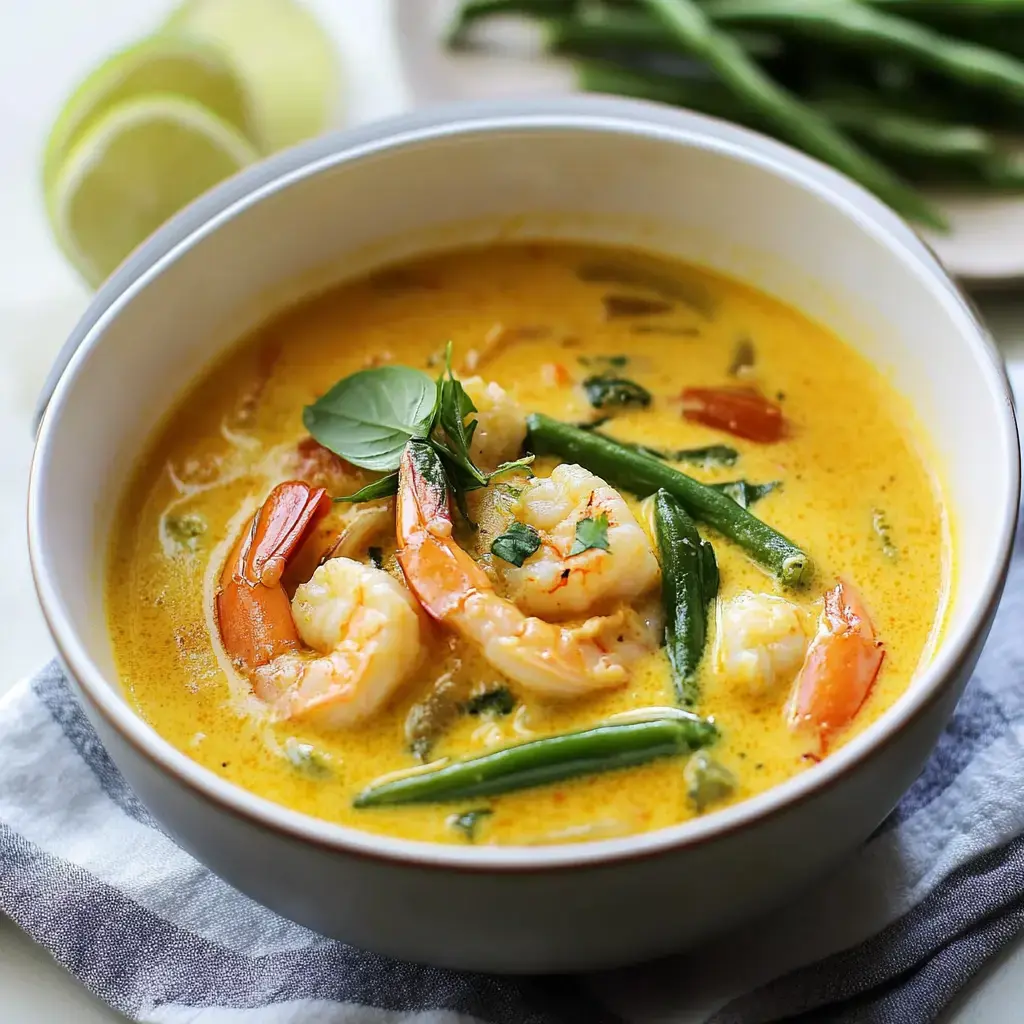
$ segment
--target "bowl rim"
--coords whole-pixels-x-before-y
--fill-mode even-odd
[[[1020,455],[1011,389],[998,350],[974,308],[926,244],[890,209],[848,178],[780,143],[727,122],[651,103],[596,95],[518,100],[496,100],[439,106],[320,137],[247,169],[193,202],[155,233],[118,268],[98,293],[59,353],[36,409],[37,439],[30,472],[28,503],[29,558],[40,604],[62,662],[92,709],[147,761],[201,799],[251,825],[340,854],[425,868],[491,873],[522,873],[592,867],[661,855],[707,843],[780,814],[822,793],[898,738],[914,720],[945,694],[970,662],[993,617],[1009,567],[1020,496]],[[977,365],[1000,404],[1001,439],[1006,449],[1007,500],[999,512],[997,555],[986,569],[977,603],[954,634],[946,636],[914,684],[879,719],[820,764],[736,805],[683,823],[620,838],[551,846],[461,846],[394,838],[315,818],[260,797],[200,766],[145,723],[91,659],[71,625],[54,583],[57,574],[42,546],[45,515],[40,493],[50,448],[59,430],[59,412],[86,354],[101,341],[106,326],[139,290],[190,249],[191,245],[249,207],[303,179],[374,154],[457,135],[540,129],[636,135],[723,152],[783,177],[843,211],[896,255],[915,262],[941,285],[949,316],[958,316]]]

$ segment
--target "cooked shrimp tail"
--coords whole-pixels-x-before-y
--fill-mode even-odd
[[[326,490],[291,480],[276,486],[243,532],[222,569],[215,613],[223,645],[239,670],[249,679],[254,691],[280,718],[301,719],[334,729],[355,725],[379,710],[416,669],[423,651],[418,609],[409,593],[386,572],[345,557],[331,557],[317,568],[310,579],[298,586],[291,601],[281,580],[286,568],[332,506]]]
[[[525,615],[516,605],[498,595],[485,571],[453,540],[450,499],[443,470],[435,451],[424,442],[410,441],[405,448],[399,472],[398,509],[398,559],[411,590],[428,615],[476,645],[489,663],[513,681],[544,697],[571,697],[627,682],[633,662],[653,646],[639,615],[629,609],[589,619],[576,626],[558,625]]]
[[[823,752],[833,735],[850,724],[866,700],[880,669],[884,656],[884,650],[859,593],[849,583],[841,582],[826,594],[817,632],[808,649],[803,665],[795,682],[788,710],[790,728],[810,727],[818,731]]]
[[[332,506],[325,488],[315,488],[298,481],[287,481],[276,486],[254,515],[249,530],[243,532],[224,565],[216,598],[216,616],[222,642],[230,658],[247,672],[266,664],[279,654],[299,647],[300,643],[291,612],[288,596],[279,582],[289,560],[299,549]]]

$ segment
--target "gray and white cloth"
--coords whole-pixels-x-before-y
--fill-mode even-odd
[[[698,1024],[765,1024],[780,1021],[850,1024],[922,1024],[933,1019],[973,974],[1024,926],[1024,600],[1024,541],[1019,537],[1007,592],[976,674],[925,770],[887,821],[838,871],[783,910],[691,952],[639,967],[577,977],[506,978],[436,969],[393,961],[320,936],[275,915],[232,889],[174,845],[128,788],[104,751],[55,663],[15,688],[0,705],[0,908],[96,995],[135,1020],[177,1024]]]

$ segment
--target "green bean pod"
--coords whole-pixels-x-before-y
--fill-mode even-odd
[[[645,498],[662,488],[678,500],[691,516],[711,526],[736,543],[784,585],[797,586],[808,582],[814,572],[809,556],[790,540],[740,506],[726,495],[654,458],[624,447],[606,437],[574,427],[541,414],[534,413],[527,417],[530,450],[538,454],[554,454],[581,465],[615,485]]]
[[[605,724],[594,728],[535,740],[474,758],[455,762],[436,769],[372,784],[356,796],[353,803],[358,808],[414,803],[455,801],[549,784],[581,776],[642,764],[658,758],[685,754],[710,744],[719,736],[713,722],[695,716],[654,718],[644,721]]]
[[[641,0],[641,5],[660,20],[668,32],[695,57],[704,61],[739,100],[743,101],[759,119],[772,126],[779,136],[855,179],[908,218],[941,230],[948,227],[942,215],[927,201],[820,115],[766,74],[721,27],[713,22],[704,8],[693,0]]]
[[[707,604],[718,588],[718,570],[712,546],[700,537],[693,521],[673,496],[663,489],[654,495],[653,518],[662,576],[662,597],[665,614],[665,644],[678,702],[685,706],[694,706],[698,700],[697,671],[707,643]]]

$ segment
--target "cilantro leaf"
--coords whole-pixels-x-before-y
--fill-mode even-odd
[[[596,549],[609,550],[608,533],[609,522],[606,513],[601,513],[595,517],[582,519],[576,523],[575,540],[569,554],[576,555],[590,549]]]
[[[494,539],[490,549],[492,554],[517,567],[521,567],[526,559],[532,555],[539,549],[541,542],[538,532],[529,525],[514,521],[509,526],[505,532]]]

